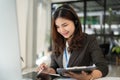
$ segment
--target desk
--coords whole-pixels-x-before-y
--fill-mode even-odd
[[[105,78],[94,79],[97,80],[120,80],[120,77],[103,77]],[[57,78],[53,80],[75,80],[77,79],[72,79],[68,78],[64,79],[66,78]]]
[[[31,72],[23,75],[23,79],[24,79],[28,80],[26,79],[30,80],[28,79],[35,80],[52,80],[58,77],[54,76],[51,76],[47,74],[43,74],[37,75],[37,73],[35,72]]]
[[[57,77],[57,76],[51,76],[47,74],[41,74],[41,75],[37,76],[37,73],[36,72],[31,72],[23,75],[23,78],[25,78],[25,79],[31,79],[31,80],[76,80],[76,79],[72,79],[72,78],[61,78],[61,77]],[[38,77],[38,78],[37,78]]]
[[[98,80],[120,80],[120,77],[102,77],[104,78],[95,79]]]
[[[33,72],[23,75],[23,78],[28,78],[32,80],[75,80],[77,79],[67,78],[62,78],[48,75],[40,75],[38,79],[37,77],[37,73],[36,72]],[[95,79],[98,80],[120,80],[120,77],[102,77],[104,78]]]

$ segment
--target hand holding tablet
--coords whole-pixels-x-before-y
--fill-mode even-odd
[[[71,72],[77,73],[81,73],[81,71],[84,71],[89,74],[90,73],[95,69],[96,69],[96,66],[82,66],[80,67],[74,67],[62,68],[57,68],[57,72],[61,75],[62,75],[63,77],[64,73]]]

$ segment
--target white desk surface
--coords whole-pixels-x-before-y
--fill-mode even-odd
[[[120,77],[102,77],[104,78],[95,79],[98,80],[120,80]]]
[[[97,80],[120,80],[120,77],[102,77],[104,78],[94,79]],[[65,78],[57,78],[55,79],[53,80],[75,80],[77,79]]]

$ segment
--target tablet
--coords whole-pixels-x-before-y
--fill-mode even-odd
[[[61,75],[64,75],[64,73],[71,72],[77,73],[81,73],[81,71],[84,71],[88,73],[88,74],[91,73],[95,68],[96,70],[96,66],[82,66],[80,67],[74,67],[62,68],[57,68],[57,72]]]
[[[36,75],[37,80],[53,80],[53,79],[61,77],[61,75],[59,74],[55,74],[43,72],[41,72],[41,73]]]

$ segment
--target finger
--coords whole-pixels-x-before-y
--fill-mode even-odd
[[[40,66],[36,68],[37,73],[39,70],[40,70]]]
[[[65,74],[69,77],[74,77],[76,74],[72,72],[68,72]]]
[[[68,72],[67,74],[66,72],[66,76],[74,78],[78,80],[81,80],[82,79],[82,75],[81,74],[77,74],[72,72]]]
[[[36,70],[37,71],[43,70],[45,67],[46,69],[46,67],[45,63],[43,63],[39,65]]]
[[[71,74],[67,72],[68,73],[64,73],[64,76],[71,77],[73,76]]]
[[[37,74],[39,74],[44,70],[42,69],[40,70],[39,70]]]
[[[74,75],[74,73],[72,72],[67,72],[69,73],[67,74]]]
[[[86,75],[88,74],[84,71],[80,72],[84,75]]]

